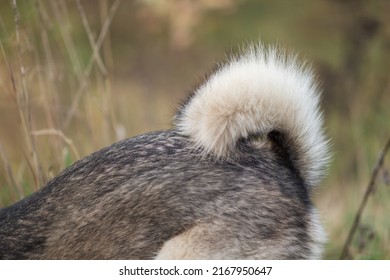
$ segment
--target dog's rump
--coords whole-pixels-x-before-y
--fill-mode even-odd
[[[319,93],[311,72],[294,58],[280,53],[276,50],[259,46],[250,48],[221,66],[193,93],[176,114],[174,129],[144,134],[109,146],[75,163],[52,180],[38,192],[10,207],[0,211],[0,258],[7,259],[23,258],[42,259],[150,259],[154,258],[183,259],[255,259],[259,258],[276,259],[319,258],[325,238],[317,214],[310,200],[311,191],[320,181],[328,159],[328,144],[323,132],[321,114],[318,107]]]

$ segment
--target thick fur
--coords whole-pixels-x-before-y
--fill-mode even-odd
[[[262,47],[252,47],[217,70],[194,93],[180,109],[176,117],[176,129],[150,133],[122,141],[99,151],[77,162],[57,176],[38,192],[23,200],[0,211],[0,258],[5,259],[258,259],[295,259],[320,258],[325,237],[317,214],[310,199],[311,190],[321,179],[328,155],[327,142],[323,134],[322,119],[318,108],[319,94],[311,73],[293,59],[280,54],[274,49],[266,50]]]
[[[290,154],[290,158],[297,170],[308,185],[313,186],[318,185],[328,158],[327,142],[323,133],[322,116],[319,110],[319,101],[320,95],[310,69],[298,63],[295,57],[289,57],[274,49],[265,50],[262,46],[249,48],[242,56],[232,59],[218,70],[202,85],[197,89],[192,97],[182,109],[177,118],[177,125],[180,132],[191,137],[195,145],[202,148],[205,153],[212,153],[218,158],[235,156],[240,155],[236,148],[237,141],[242,138],[247,139],[250,135],[266,136],[275,131],[281,134],[281,145]]]

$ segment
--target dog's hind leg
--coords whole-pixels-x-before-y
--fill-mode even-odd
[[[154,259],[234,259],[240,258],[240,249],[238,239],[236,243],[230,238],[227,240],[221,240],[225,238],[218,236],[217,232],[212,229],[213,225],[205,224],[199,224],[165,242],[163,246]]]

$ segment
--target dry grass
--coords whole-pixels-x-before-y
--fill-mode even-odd
[[[77,3],[85,33],[89,40],[91,52],[87,65],[84,67],[78,53],[77,44],[72,37],[70,17],[64,1],[52,1],[46,6],[39,1],[31,8],[34,13],[32,22],[33,26],[29,28],[21,23],[19,11],[16,0],[12,2],[14,16],[15,32],[4,40],[7,46],[1,41],[2,58],[6,66],[2,80],[3,94],[2,105],[12,112],[8,116],[13,116],[12,125],[14,129],[6,140],[18,139],[16,145],[18,152],[23,158],[19,166],[12,166],[3,148],[2,153],[8,176],[8,183],[19,186],[27,182],[33,182],[33,190],[37,190],[50,178],[71,162],[81,158],[73,140],[75,130],[97,133],[94,124],[97,120],[104,129],[96,137],[98,143],[88,151],[83,151],[83,154],[115,141],[115,122],[112,109],[110,80],[106,68],[99,53],[109,30],[110,23],[121,1],[116,0],[106,12],[107,5],[101,7],[106,16],[102,21],[102,27],[96,42],[88,24],[88,20],[79,1]],[[22,188],[18,187],[19,195],[26,196]],[[8,195],[15,197],[10,186]],[[64,98],[63,91],[71,93]],[[49,159],[50,166],[46,165]]]

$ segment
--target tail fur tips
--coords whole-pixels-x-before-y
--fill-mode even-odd
[[[324,134],[322,116],[319,110],[320,94],[312,73],[308,67],[298,62],[295,57],[286,55],[275,48],[267,49],[261,46],[247,48],[242,55],[234,57],[212,74],[194,93],[178,112],[176,119],[177,129],[183,134],[189,136],[197,147],[219,158],[225,158],[234,155],[237,141],[241,138],[245,138],[253,134],[266,136],[273,131],[277,131],[283,135],[283,147],[288,151],[291,161],[302,177],[309,186],[316,186],[322,177],[323,173],[328,161],[328,142]]]

